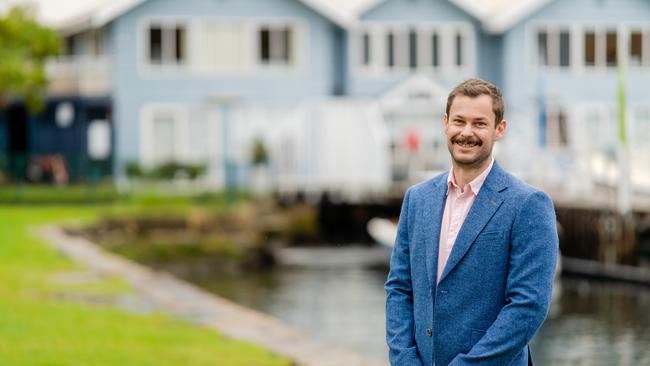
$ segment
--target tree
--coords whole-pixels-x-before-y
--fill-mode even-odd
[[[36,21],[30,8],[24,7],[13,7],[0,21],[0,106],[6,104],[11,98],[23,99],[30,110],[37,111],[43,107],[43,101],[47,88],[48,81],[45,71],[45,61],[50,57],[55,56],[59,53],[61,41],[58,33],[54,30],[41,25]]]

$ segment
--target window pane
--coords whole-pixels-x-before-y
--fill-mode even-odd
[[[643,38],[641,32],[632,32],[630,38],[630,65],[640,66],[642,63],[642,50]]]
[[[560,67],[566,67],[570,66],[570,34],[566,31],[562,31],[560,34]]]
[[[363,65],[369,65],[370,63],[370,37],[369,33],[365,32],[362,36],[363,50],[362,61]]]
[[[260,60],[264,63],[268,63],[270,60],[270,30],[267,28],[262,28],[259,33],[260,53]]]
[[[616,66],[617,60],[617,32],[607,32],[606,37],[606,60],[607,66]]]
[[[633,142],[635,146],[642,147],[646,147],[650,138],[650,108],[640,107],[635,112],[634,124],[634,129]]]
[[[186,48],[186,32],[184,27],[178,26],[175,30],[175,59],[177,63],[183,63],[186,58],[185,46]]]
[[[64,55],[75,55],[76,51],[76,36],[72,35],[65,38],[65,44]]]
[[[432,65],[435,67],[439,66],[439,37],[437,33],[432,34]]]
[[[562,109],[556,110],[550,109],[552,110],[547,111],[547,117],[546,132],[547,142],[548,146],[557,147],[561,147],[566,146],[568,142],[567,127],[567,115]]]
[[[463,62],[463,40],[462,35],[459,33],[457,33],[455,39],[456,52],[455,59],[455,64],[458,66],[462,66]]]
[[[174,161],[175,156],[174,139],[174,120],[173,115],[160,111],[155,114],[153,122],[153,141],[155,141],[153,148],[153,157],[154,163],[159,164]]]
[[[537,35],[538,62],[539,65],[546,66],[548,65],[548,36],[546,31],[539,31]]]
[[[558,137],[559,137],[558,141],[560,146],[567,146],[568,142],[567,120],[567,116],[565,112],[562,109],[558,114]]]
[[[392,32],[387,35],[387,65],[392,68],[395,64],[394,49],[394,40],[395,36]]]
[[[281,61],[286,64],[289,64],[291,52],[291,31],[289,27],[284,28],[286,29],[281,30],[282,34],[282,40],[280,48],[281,46],[282,48],[281,53],[282,57]]]
[[[162,31],[161,27],[151,26],[149,33],[149,58],[151,63],[162,64]]]
[[[411,30],[409,33],[409,66],[412,70],[413,69],[417,68],[417,34],[415,30]]]
[[[585,32],[584,43],[585,65],[590,66],[595,66],[595,32]]]

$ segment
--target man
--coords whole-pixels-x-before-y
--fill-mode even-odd
[[[388,277],[385,287],[387,294],[386,306],[387,340],[391,364],[397,366],[491,365],[500,366],[528,365],[530,361],[528,343],[543,322],[549,307],[558,246],[555,216],[552,202],[546,194],[524,183],[503,170],[492,158],[493,144],[503,136],[507,126],[502,95],[496,86],[480,79],[469,79],[459,85],[449,94],[444,121],[444,128],[452,162],[451,170],[408,189],[404,198]]]

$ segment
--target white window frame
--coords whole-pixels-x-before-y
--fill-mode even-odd
[[[530,56],[529,63],[531,70],[537,71],[543,70],[552,74],[568,72],[579,74],[584,72],[593,73],[616,73],[618,69],[614,66],[607,66],[606,57],[606,33],[614,30],[617,35],[617,52],[620,58],[627,66],[630,72],[650,72],[650,22],[631,22],[622,24],[608,23],[559,22],[549,21],[546,22],[535,22],[527,25],[528,52]],[[551,42],[555,43],[556,54],[548,57],[556,57],[559,64],[559,30],[570,30],[570,43],[569,67],[561,67],[557,65],[544,66],[539,64],[539,57],[537,45],[538,30],[546,30],[549,35],[549,47]],[[642,65],[630,65],[629,61],[630,51],[630,39],[632,31],[638,31],[642,31],[643,36],[642,55]],[[595,32],[595,65],[585,65],[584,38],[587,31]],[[555,34],[554,38],[550,34]]]
[[[289,17],[276,18],[260,17],[217,17],[213,16],[191,17],[152,16],[140,18],[138,26],[138,35],[136,39],[136,45],[138,56],[138,71],[140,76],[148,78],[189,77],[257,76],[261,77],[274,75],[278,72],[285,74],[289,72],[293,74],[303,72],[310,54],[310,30],[308,22],[301,18]],[[207,22],[234,23],[242,24],[245,42],[243,52],[245,59],[244,64],[240,69],[232,70],[228,69],[206,70],[196,58],[200,54],[201,26]],[[186,38],[186,60],[183,64],[167,65],[159,65],[151,63],[149,59],[149,30],[151,25],[161,24],[167,26],[181,24],[185,26]],[[292,29],[294,42],[292,54],[293,62],[288,65],[266,65],[259,62],[259,40],[258,31],[261,27],[270,25],[275,26],[287,26]]]
[[[546,139],[545,143],[545,147],[550,150],[557,151],[561,151],[569,149],[573,142],[573,136],[572,121],[573,117],[572,110],[566,105],[561,103],[551,102],[546,105],[545,116],[546,116],[545,127],[546,128],[545,135]],[[550,116],[553,115],[557,117],[552,120],[557,122],[558,133],[557,137],[560,138],[559,123],[559,118],[560,113],[563,113],[565,117],[565,125],[564,125],[566,141],[563,145],[559,140],[559,139],[552,144],[549,143],[549,133],[550,131],[549,126]]]
[[[408,73],[472,74],[476,71],[475,53],[476,45],[475,32],[471,23],[465,22],[419,22],[407,24],[403,23],[371,21],[367,21],[359,24],[351,29],[349,60],[353,74],[357,76],[370,77],[383,77]],[[409,33],[412,29],[417,32],[417,67],[413,69],[410,66]],[[387,63],[387,34],[391,31],[395,33],[395,67],[389,67]],[[366,31],[370,36],[370,61],[368,65],[362,64],[364,51],[362,37]],[[462,47],[462,66],[455,65],[456,49],[456,36],[459,32],[463,38]],[[438,66],[434,68],[432,57],[432,37],[434,33],[438,35]]]
[[[538,23],[530,27],[530,37],[528,37],[532,46],[531,49],[533,53],[532,60],[536,68],[540,69],[556,71],[565,71],[573,69],[576,62],[576,35],[575,28],[569,24],[557,23]],[[538,36],[541,31],[545,31],[547,36],[547,50],[548,64],[543,66],[540,62],[540,57],[538,45]],[[561,66],[560,34],[566,31],[569,35],[569,46],[568,50],[569,63],[565,66]]]
[[[627,126],[626,133],[629,146],[633,149],[638,149],[645,153],[648,158],[650,158],[650,144],[648,144],[648,140],[637,143],[638,137],[637,138],[638,130],[638,122],[637,117],[642,109],[650,115],[650,101],[643,103],[633,103],[628,105],[626,118]],[[650,140],[650,133],[646,137]],[[650,119],[648,122],[650,129]]]
[[[283,73],[299,73],[304,71],[311,53],[309,45],[310,41],[309,31],[310,31],[309,25],[303,18],[255,18],[250,20],[252,32],[252,45],[253,49],[250,54],[252,57],[251,63],[252,67],[250,71],[261,76],[269,75],[273,75],[278,72]],[[277,28],[286,27],[291,28],[293,35],[290,39],[294,42],[289,58],[294,60],[288,64],[281,64],[271,63],[267,64],[260,62],[259,55],[260,47],[259,30],[265,26],[269,26]]]
[[[151,18],[146,20],[141,28],[140,34],[142,39],[141,50],[141,57],[142,63],[146,64],[149,69],[157,69],[162,71],[175,70],[180,70],[188,68],[191,62],[191,52],[190,47],[192,35],[191,25],[189,20],[180,18],[160,17],[162,18]],[[167,48],[172,47],[174,55],[171,57],[175,59],[176,47],[176,27],[184,27],[185,37],[184,53],[185,59],[180,62],[165,62],[165,46],[167,43]],[[162,62],[158,64],[151,62],[150,55],[150,31],[153,26],[161,26],[162,55],[161,56]],[[165,38],[165,29],[173,29],[174,38],[171,40]],[[168,53],[171,50],[167,49]]]
[[[154,141],[154,118],[156,113],[162,112],[166,112],[173,116],[174,124],[173,128],[174,134],[174,147],[175,155],[172,160],[181,163],[187,161],[189,147],[187,143],[189,138],[189,110],[187,105],[183,104],[150,103],[143,105],[140,112],[139,147],[140,162],[145,166],[153,166],[159,163],[155,161],[155,147],[156,141]]]

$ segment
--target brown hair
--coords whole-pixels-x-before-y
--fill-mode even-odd
[[[447,116],[449,116],[450,109],[454,99],[458,95],[462,95],[474,98],[483,95],[487,95],[492,98],[493,110],[495,117],[495,125],[496,125],[503,120],[505,107],[503,98],[500,90],[496,85],[478,78],[470,78],[457,85],[450,93],[447,100],[446,111]]]

